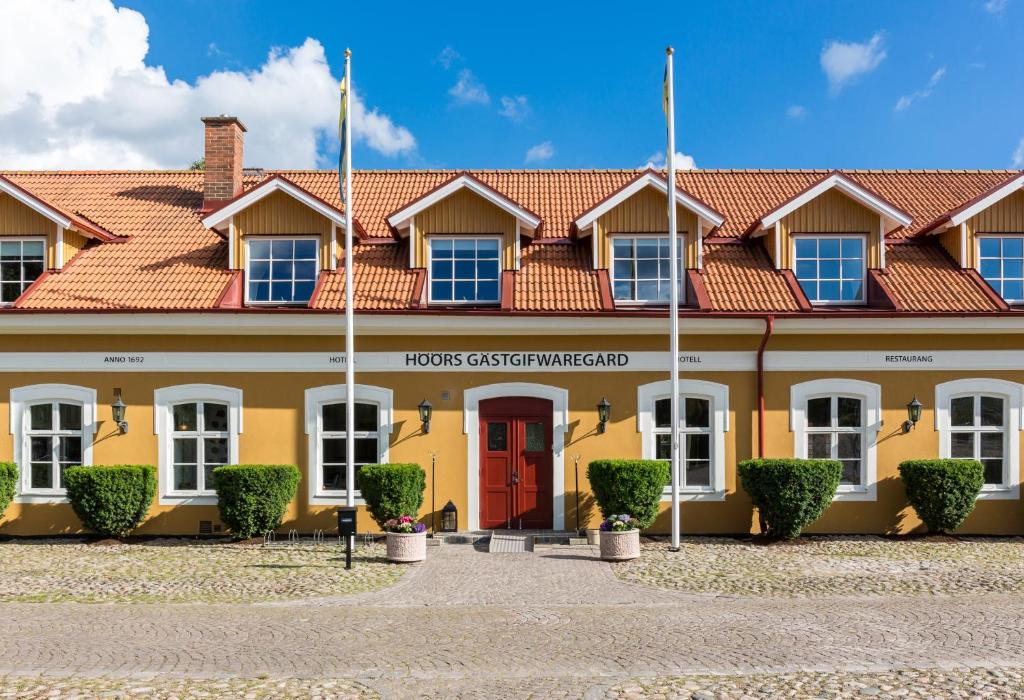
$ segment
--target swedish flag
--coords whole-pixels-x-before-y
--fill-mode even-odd
[[[347,150],[346,135],[346,122],[348,117],[347,110],[348,103],[347,96],[348,87],[347,83],[348,79],[346,75],[340,82],[340,103],[338,127],[338,131],[340,147],[339,158],[339,175],[340,197],[343,204],[346,204],[345,187],[345,181],[348,176]]]

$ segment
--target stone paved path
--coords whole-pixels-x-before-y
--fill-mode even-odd
[[[134,676],[149,674],[207,678],[275,676],[355,679],[387,696],[600,696],[623,679],[696,673],[741,674],[797,671],[886,671],[903,668],[1024,667],[1024,598],[1015,595],[787,599],[713,597],[652,590],[618,581],[589,548],[510,555],[485,554],[466,546],[431,549],[428,563],[412,567],[404,580],[392,589],[333,601],[245,605],[0,604],[0,674],[30,674]]]

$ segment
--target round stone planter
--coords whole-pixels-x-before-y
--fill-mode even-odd
[[[641,532],[637,529],[621,531],[601,531],[599,540],[601,559],[607,561],[626,561],[640,557],[640,545],[639,536]]]
[[[426,533],[386,533],[386,556],[389,561],[399,563],[407,563],[423,561],[426,556]]]

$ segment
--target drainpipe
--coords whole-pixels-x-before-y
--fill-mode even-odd
[[[764,388],[764,355],[767,344],[773,332],[774,318],[771,314],[765,317],[765,330],[757,352],[757,388],[758,458],[764,458],[764,417],[765,411]]]

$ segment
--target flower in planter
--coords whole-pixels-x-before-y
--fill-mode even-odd
[[[638,529],[640,529],[638,522],[628,514],[623,514],[615,515],[613,514],[603,521],[600,526],[600,531],[613,532],[617,532]]]
[[[397,518],[393,518],[384,522],[384,531],[391,533],[411,534],[416,533],[422,533],[426,531],[426,524],[415,522],[411,516],[404,515]]]

